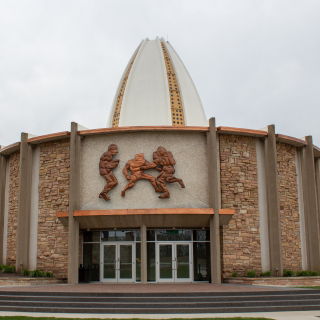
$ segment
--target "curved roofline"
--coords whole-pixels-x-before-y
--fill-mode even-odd
[[[210,127],[196,126],[133,126],[129,127],[100,128],[91,130],[81,130],[77,132],[81,136],[86,136],[116,133],[141,132],[151,132],[155,131],[159,132],[164,131],[185,132],[206,133],[210,131]],[[215,127],[218,134],[234,135],[254,137],[263,139],[268,137],[268,133],[263,130],[258,130],[241,128],[225,127]],[[28,138],[28,144],[37,145],[47,142],[68,139],[70,136],[70,131],[66,131]],[[302,139],[297,138],[281,134],[276,134],[276,141],[299,147],[303,147],[309,144],[308,142]],[[20,142],[16,142],[0,149],[0,155],[7,156],[15,152],[20,150]],[[314,154],[314,158],[320,158],[320,148],[313,144]]]

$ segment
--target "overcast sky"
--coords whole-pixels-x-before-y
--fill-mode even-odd
[[[0,145],[6,145],[19,141],[21,132],[26,132],[38,135],[70,130],[70,122],[74,121],[88,128],[106,127],[110,109],[118,83],[129,59],[143,38],[153,39],[157,36],[168,38],[187,68],[199,92],[207,117],[216,117],[217,125],[254,129],[258,129],[270,124],[276,124],[276,132],[297,137],[313,135],[314,143],[320,145],[320,0],[266,0],[202,1],[154,0],[73,1],[45,0],[31,1],[0,0]]]

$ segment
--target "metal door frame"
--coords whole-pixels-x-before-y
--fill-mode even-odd
[[[100,266],[101,264],[100,273],[100,282],[115,283],[123,282],[132,283],[136,282],[136,249],[135,242],[129,241],[110,241],[106,242],[102,242],[100,248]],[[123,245],[131,245],[132,251],[132,278],[130,279],[120,279],[120,246]],[[104,246],[106,246],[107,245],[111,245],[115,246],[115,256],[114,267],[116,271],[115,274],[115,278],[113,279],[106,279],[103,277],[104,269]]]
[[[193,257],[193,254],[192,249],[193,251],[192,241],[158,241],[160,242],[156,242],[156,282],[160,283],[161,282],[173,283],[178,282],[183,282],[188,283],[193,282],[193,265],[192,261]],[[160,279],[160,251],[159,249],[160,245],[171,245],[172,247],[172,279]],[[179,279],[177,277],[177,245],[189,245],[189,278]]]

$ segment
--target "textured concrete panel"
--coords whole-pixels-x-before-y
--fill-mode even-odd
[[[156,132],[122,133],[86,137],[81,144],[80,208],[82,210],[91,210],[139,208],[207,208],[209,203],[208,196],[208,177],[206,143],[206,136],[202,133]],[[144,158],[151,163],[153,154],[160,145],[171,152],[176,161],[174,176],[183,180],[185,185],[183,190],[178,183],[167,184],[171,199],[158,199],[159,193],[155,192],[150,182],[146,180],[139,180],[132,189],[128,190],[124,198],[121,196],[121,192],[128,182],[121,171],[129,159],[133,159],[137,153],[144,153]],[[99,163],[101,155],[108,150],[108,146],[113,143],[118,145],[118,154],[112,159],[120,159],[119,165],[113,171],[118,180],[118,185],[107,194],[112,198],[108,201],[99,198],[99,194],[103,189],[106,181],[99,173]],[[144,172],[157,177],[159,171],[151,169]]]

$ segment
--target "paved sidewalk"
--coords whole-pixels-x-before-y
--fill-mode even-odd
[[[130,319],[134,318],[147,319],[169,319],[178,318],[182,319],[191,318],[214,318],[251,317],[257,317],[278,320],[319,320],[320,311],[296,311],[294,312],[278,312],[246,313],[234,313],[212,314],[143,314],[139,315],[135,314],[84,314],[52,313],[35,313],[13,312],[0,312],[0,316],[19,316],[42,317],[50,317],[73,318],[89,318],[112,319]]]

